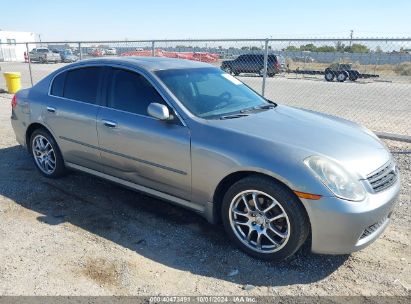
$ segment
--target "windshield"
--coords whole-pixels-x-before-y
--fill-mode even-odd
[[[207,118],[214,118],[229,114],[233,114],[249,108],[263,106],[269,104],[265,99],[253,91],[234,77],[216,68],[194,68],[192,69],[181,69],[157,71],[156,74],[188,110],[198,117]]]

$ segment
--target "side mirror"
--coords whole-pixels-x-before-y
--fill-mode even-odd
[[[153,117],[159,120],[168,120],[172,119],[172,117],[169,112],[169,110],[165,105],[157,103],[150,103],[147,109],[148,114]]]

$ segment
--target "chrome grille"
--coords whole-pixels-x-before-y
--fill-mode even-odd
[[[397,178],[397,174],[395,166],[393,163],[390,163],[373,173],[368,176],[367,179],[374,191],[377,192],[383,191],[391,186],[396,182]]]

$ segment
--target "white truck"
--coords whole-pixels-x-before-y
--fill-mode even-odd
[[[29,54],[30,61],[44,63],[52,62],[56,63],[61,61],[61,58],[59,53],[55,53],[50,50],[47,48],[34,48]]]

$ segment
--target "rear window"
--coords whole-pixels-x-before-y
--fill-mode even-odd
[[[50,51],[47,49],[37,49],[37,52],[42,53],[47,53]]]
[[[64,88],[64,92],[63,97],[92,104],[97,104],[97,98],[98,88],[103,69],[100,67],[88,67],[74,70],[68,71],[66,76]]]

